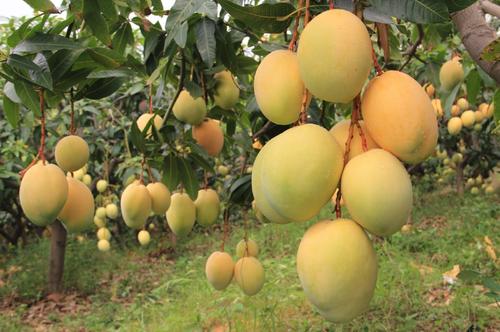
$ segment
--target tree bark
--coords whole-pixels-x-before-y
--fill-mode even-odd
[[[497,39],[496,32],[493,28],[489,26],[485,19],[485,14],[481,6],[484,0],[480,0],[468,7],[451,15],[452,19],[458,30],[464,45],[474,61],[490,76],[500,85],[500,64],[498,61],[494,62],[485,61],[480,59],[481,54],[485,47]],[[492,2],[491,5],[496,6]]]
[[[56,220],[50,227],[51,235],[50,261],[49,264],[48,287],[49,293],[58,293],[62,292],[63,288],[63,280],[64,264],[66,244],[67,234],[66,230],[60,221]]]
[[[456,189],[459,196],[463,196],[464,192],[464,182],[463,165],[462,163],[458,163],[456,166]]]

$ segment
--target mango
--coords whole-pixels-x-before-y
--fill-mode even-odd
[[[151,212],[151,208],[152,204],[148,189],[142,184],[127,186],[121,196],[121,208],[122,216],[127,226],[134,229],[139,229],[143,228]]]
[[[90,187],[92,182],[92,179],[90,175],[89,174],[85,174],[85,176],[84,174],[81,181],[87,186]]]
[[[194,98],[188,91],[184,89],[180,94],[177,99],[173,107],[173,113],[177,120],[187,123],[191,125],[199,125],[203,120],[207,112],[206,108],[206,104],[202,96]]]
[[[137,236],[138,238],[138,242],[139,242],[141,246],[147,246],[150,242],[151,238],[150,233],[146,230],[140,230]]]
[[[229,254],[225,252],[216,251],[211,254],[207,260],[205,267],[206,276],[210,284],[217,290],[221,290],[225,289],[229,285],[233,278],[234,270],[234,264],[233,260]]]
[[[163,124],[163,120],[159,115],[152,113],[144,113],[137,119],[136,123],[138,127],[141,132],[145,129],[151,118],[154,118],[152,125],[148,128],[148,130],[146,134],[146,137],[151,137],[152,133],[152,127],[154,126],[158,132],[160,130]]]
[[[100,179],[102,180],[98,180],[96,184],[96,188],[99,193],[101,193],[105,192],[108,186],[108,182],[106,180]]]
[[[399,160],[387,151],[380,149],[373,149],[350,160],[344,169],[341,186],[345,204],[352,218],[371,233],[380,236],[388,236],[398,231],[406,223],[411,212],[413,201],[411,180],[409,174]]]
[[[355,15],[348,11],[340,9],[336,9],[323,12],[314,18],[304,29],[300,37],[297,54],[301,76],[307,89],[316,97],[330,102],[341,103],[350,102],[361,90],[368,78],[372,65],[372,44],[367,29],[361,20]]]
[[[241,239],[243,240],[239,241],[236,247],[236,255],[240,258],[247,256],[257,257],[259,252],[259,248],[257,243],[254,240],[250,239],[244,240],[246,239]]]
[[[149,183],[146,187],[148,191],[151,198],[151,204],[152,212],[156,215],[161,215],[165,214],[169,207],[171,203],[171,194],[167,186],[160,182],[155,182],[153,183]]]
[[[330,132],[333,136],[341,148],[342,154],[343,156],[345,152],[345,147],[349,133],[349,129],[351,121],[347,119],[339,122],[333,126],[330,130]],[[353,130],[353,137],[350,145],[349,160],[358,155],[363,153],[362,141],[360,133],[358,127],[354,125]],[[375,142],[370,136],[363,121],[360,119],[359,124],[362,130],[366,140],[368,150],[378,148],[378,146]]]
[[[106,215],[107,217],[111,219],[115,219],[117,218],[119,214],[119,210],[116,204],[112,203],[105,205]]]
[[[110,250],[110,242],[108,240],[102,239],[103,240],[99,240],[97,246],[99,251],[101,251],[106,252]]]
[[[334,322],[346,322],[365,312],[374,293],[377,276],[377,259],[371,241],[361,227],[353,221],[346,219],[340,219],[333,221],[321,221],[309,228],[301,240],[297,254],[297,269],[301,284],[306,296],[309,300],[327,320]],[[364,153],[356,158],[363,157]]]
[[[260,262],[256,258],[251,256],[247,256],[239,259],[236,263],[234,269],[234,277],[241,290],[248,296],[252,296],[258,293],[262,288],[264,284],[265,278],[264,274],[264,270]]]
[[[214,97],[214,101],[216,105],[226,110],[230,110],[235,107],[239,99],[239,95],[240,91],[231,72],[227,70],[218,72],[214,76],[216,83]]]
[[[199,224],[203,226],[209,226],[215,223],[219,215],[220,211],[220,202],[219,197],[216,191],[212,189],[208,188],[199,190],[197,197],[194,203],[196,208],[196,219]]]
[[[490,104],[487,109],[486,107],[485,110],[483,112],[486,119],[492,118],[491,117],[494,115],[495,111],[495,107],[494,103]]]
[[[432,154],[437,144],[438,132],[437,120],[430,100],[421,86],[411,77],[404,73],[396,71],[388,71],[383,74],[371,80],[363,95],[362,102],[362,112],[364,121],[369,134],[380,147],[392,153],[401,160],[411,164],[419,163]]]
[[[192,135],[195,140],[209,155],[214,157],[220,154],[222,150],[224,143],[224,135],[220,125],[219,121],[207,118],[199,125],[193,126],[192,131]]]
[[[433,99],[431,100],[431,104],[432,104],[437,118],[439,118],[443,117],[444,113],[442,106],[441,100],[439,99]]]
[[[171,198],[171,204],[166,213],[167,222],[170,228],[175,235],[179,237],[183,237],[190,233],[194,224],[196,217],[196,206],[190,198],[187,193],[174,193]]]
[[[461,116],[462,123],[464,127],[469,128],[473,127],[473,126],[475,123],[476,118],[475,117],[474,111],[470,110],[466,110],[468,111],[463,112]]]
[[[104,239],[109,241],[111,237],[111,233],[108,228],[102,227],[98,229],[97,234],[97,238],[100,240]]]
[[[455,135],[459,134],[462,128],[462,122],[461,118],[457,117],[453,117],[449,119],[447,124],[447,128],[450,135]]]
[[[480,124],[485,118],[484,113],[478,110],[476,110],[475,112],[474,110],[475,122],[475,123]]]
[[[94,198],[88,187],[83,183],[71,177],[67,177],[68,190],[67,199],[63,208],[58,215],[58,219],[64,224],[68,232],[82,232],[92,227],[95,209]]]
[[[298,60],[296,53],[288,50],[276,50],[265,56],[259,65],[256,71],[254,81],[254,92],[257,103],[261,111],[268,120],[278,124],[285,125],[293,123],[297,121],[301,110],[304,92],[304,85],[300,76]]]
[[[88,145],[86,141],[80,137],[76,135],[69,135],[59,140],[55,148],[55,156],[56,162],[60,168],[64,171],[74,172],[83,167],[87,162],[89,158],[89,149]]]
[[[439,74],[441,85],[445,90],[450,91],[458,84],[464,79],[464,72],[461,64],[458,57],[456,57],[444,63],[441,68]]]
[[[469,108],[469,104],[467,100],[468,99],[463,98],[459,98],[456,103],[457,106],[463,111],[467,110]]]
[[[104,207],[100,207],[96,209],[95,216],[104,220],[105,220],[107,216],[106,212],[106,208]]]
[[[27,218],[34,224],[40,226],[46,226],[53,222],[63,208],[68,196],[68,183],[62,170],[55,165],[47,163],[37,163],[29,168],[23,177],[20,184],[19,195],[20,203],[23,211]]]
[[[451,113],[451,116],[455,116],[453,117],[460,115],[461,111],[460,107],[457,105],[452,105],[450,113]]]
[[[255,198],[252,202],[252,208],[255,216],[259,222],[264,223],[270,223],[271,221],[266,217],[261,212],[256,205],[256,203]]]

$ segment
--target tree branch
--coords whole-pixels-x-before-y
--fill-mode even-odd
[[[424,36],[424,31],[422,25],[418,24],[417,23],[417,27],[419,35],[418,38],[414,44],[404,53],[407,57],[406,61],[403,63],[399,69],[399,71],[402,71],[407,64],[411,61],[412,57],[416,57],[416,52],[418,48],[418,46],[422,43]]]
[[[264,134],[270,129],[273,127],[274,127],[274,123],[273,123],[270,121],[268,121],[263,127],[254,134],[252,135],[252,139],[254,140],[258,138]]]
[[[481,0],[480,3],[481,7],[484,12],[489,14],[498,18],[500,18],[500,6],[488,0]]]

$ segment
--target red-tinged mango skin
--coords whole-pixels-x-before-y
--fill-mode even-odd
[[[286,220],[298,222],[306,221],[318,214],[321,209],[331,198],[337,186],[343,166],[343,158],[340,146],[326,129],[314,124],[307,124],[291,128],[274,138],[263,147],[256,159],[252,173],[252,187],[258,209],[269,219],[273,221],[273,216],[267,214],[269,207]],[[268,206],[262,202],[266,202]]]
[[[450,91],[458,84],[464,79],[464,72],[461,64],[458,58],[453,59],[448,61],[443,64],[440,70],[440,75],[439,73],[441,85],[445,90]]]
[[[209,189],[202,189],[198,191],[197,198],[194,203],[196,207],[196,219],[200,225],[204,226],[208,226],[213,225],[216,221],[219,215],[220,211],[220,200],[218,195],[216,191],[212,189],[208,188]]]
[[[304,90],[304,85],[300,76],[298,60],[296,53],[289,50],[276,50],[267,55],[258,66],[254,80],[254,90],[257,103],[265,117],[272,122],[283,125],[290,124],[298,120],[302,105]]]
[[[424,160],[434,152],[437,143],[438,129],[436,115],[430,100],[425,91],[415,80],[405,73],[394,71],[387,71],[370,82],[363,95],[362,102],[362,112],[365,125],[370,135],[379,146],[393,154],[400,159],[411,164],[415,164]]]
[[[127,226],[133,229],[142,229],[144,226],[151,212],[151,198],[148,190],[142,183],[127,186],[123,192],[120,200],[122,216]]]
[[[190,233],[192,229],[195,222],[196,216],[196,207],[194,203],[191,199],[188,194],[184,193],[174,193],[171,198],[171,204],[169,208],[166,213],[167,222],[170,228],[175,235],[179,237],[183,237]]]
[[[183,90],[178,97],[174,105],[173,110],[174,115],[179,121],[187,123],[191,125],[198,125],[202,122],[205,117],[207,111],[206,108],[206,104],[204,100],[201,96],[194,98],[187,90]]]
[[[333,126],[330,130],[330,132],[340,146],[342,150],[342,156],[345,152],[345,145],[349,134],[349,130],[351,121],[346,119],[339,122]],[[350,145],[349,160],[358,155],[364,152],[362,145],[362,139],[358,127],[354,125],[353,130],[353,137]],[[368,151],[369,150],[379,147],[375,142],[370,136],[363,121],[360,119],[359,124],[365,137]]]
[[[244,293],[249,296],[252,296],[258,293],[262,288],[264,284],[265,278],[264,274],[264,270],[260,262],[255,257],[249,256],[241,258],[236,262],[234,270],[234,276],[237,283]]]
[[[71,177],[67,177],[68,189],[68,196],[64,206],[58,216],[58,220],[62,221],[68,232],[79,232],[87,230],[91,228],[93,224],[93,220],[95,211],[94,198],[88,187],[82,182]]]
[[[224,143],[224,135],[220,125],[219,121],[211,119],[206,118],[200,125],[193,126],[192,131],[192,135],[195,140],[209,155],[214,157],[219,155],[222,150]]]
[[[22,178],[19,191],[19,197],[21,206],[26,217],[34,224],[40,226],[46,226],[55,221],[57,216],[63,208],[68,196],[68,185],[66,177],[60,168],[52,164],[39,162],[29,168]]]
[[[300,73],[306,88],[316,97],[328,101],[338,103],[346,103],[352,100],[359,94],[369,75],[372,65],[372,46],[368,32],[362,21],[355,15],[348,11],[340,9],[326,11],[315,17],[304,29],[300,36],[297,54],[299,63]]]
[[[163,215],[168,209],[170,205],[171,201],[171,195],[169,190],[167,186],[160,182],[155,182],[153,183],[149,183],[146,187],[149,193],[151,200],[151,209],[155,215]]]
[[[217,290],[224,290],[231,282],[233,278],[234,270],[234,263],[232,257],[228,253],[216,251],[210,255],[206,263],[205,270],[206,276],[210,284]]]
[[[362,228],[352,220],[344,219],[339,219],[334,221],[329,220],[318,222],[308,229],[301,240],[297,254],[297,269],[301,284],[307,298],[319,311],[323,317],[332,322],[347,322],[364,312],[368,307],[374,292],[377,276],[377,262],[376,255],[370,240]]]
[[[228,110],[233,109],[236,105],[239,99],[239,95],[240,91],[237,85],[231,72],[227,70],[215,73],[214,78],[217,82],[215,87],[214,100],[215,104],[223,109]]]
[[[380,149],[373,149],[350,160],[344,170],[342,177],[342,193],[345,204],[352,218],[371,233],[380,236],[388,236],[400,230],[402,226],[406,223],[411,212],[413,200],[410,176],[400,161],[387,151]]]
[[[56,145],[54,154],[55,156],[56,162],[60,168],[64,171],[69,172],[73,172],[85,166],[89,158],[89,149],[88,145],[86,141],[80,137],[76,135],[69,135],[59,140]]]

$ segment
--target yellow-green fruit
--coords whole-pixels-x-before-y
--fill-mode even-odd
[[[388,71],[371,80],[363,95],[362,102],[362,110],[364,122],[369,133],[373,139],[379,146],[388,151],[407,163],[414,164],[421,162],[433,153],[437,144],[438,132],[437,120],[430,100],[421,86],[411,77],[404,73],[396,71]]]
[[[482,129],[482,125],[478,123],[476,124],[475,124],[473,128],[476,132],[480,132]]]
[[[108,228],[102,227],[97,231],[97,238],[100,240],[104,240],[102,239],[109,241],[111,238],[111,233]]]
[[[264,284],[264,270],[261,264],[255,257],[250,256],[241,258],[236,262],[234,269],[234,273],[235,279],[237,283],[242,290],[246,295],[251,296],[257,294],[262,288]]]
[[[214,78],[216,82],[214,97],[215,104],[223,109],[229,110],[233,108],[237,103],[239,99],[239,88],[235,82],[234,78],[230,71],[226,70],[214,74]]]
[[[346,103],[352,100],[361,90],[372,68],[372,46],[368,32],[362,21],[355,15],[348,11],[340,9],[326,11],[315,17],[306,27],[301,34],[297,54],[301,76],[307,89],[315,96],[324,100],[337,103]],[[322,61],[317,60],[319,55]]]
[[[219,165],[217,169],[217,170],[220,175],[224,176],[228,175],[229,171],[228,167],[227,167],[223,165]]]
[[[206,105],[204,100],[201,96],[194,99],[187,90],[183,90],[176,101],[173,108],[173,112],[176,118],[180,121],[193,125],[199,125],[203,120],[206,114]]]
[[[472,195],[473,194],[475,195],[479,194],[479,188],[475,187],[472,187],[470,191]]]
[[[232,280],[234,271],[234,264],[233,260],[229,254],[225,252],[216,251],[211,254],[207,260],[206,264],[205,269],[206,276],[210,284],[217,290],[223,290],[229,285]]]
[[[106,220],[101,218],[97,216],[94,216],[94,217],[93,221],[95,225],[99,228],[105,227],[106,223]]]
[[[100,179],[102,180],[98,180],[96,184],[96,188],[98,192],[102,193],[106,190],[108,186],[108,182],[106,180]]]
[[[240,258],[247,256],[257,257],[259,252],[259,248],[257,244],[254,240],[250,239],[246,240],[244,239],[238,242],[236,249],[236,255]]]
[[[85,174],[82,178],[82,182],[87,186],[90,186],[92,182],[92,179],[90,175],[89,174]]]
[[[445,158],[443,161],[443,165],[448,165],[450,163],[450,159],[449,158]]]
[[[62,170],[71,172],[76,171],[83,167],[87,163],[89,156],[89,149],[88,145],[85,140],[78,136],[74,135],[69,135],[59,140],[55,148],[55,158],[57,163]]]
[[[330,129],[330,132],[333,136],[341,148],[342,154],[343,155],[345,150],[345,146],[347,139],[349,135],[350,120],[342,120]],[[364,152],[362,144],[362,139],[358,127],[354,125],[353,130],[353,136],[350,145],[349,160],[356,156]],[[359,123],[365,138],[368,150],[373,149],[379,147],[375,142],[370,136],[362,119]]]
[[[84,176],[85,176],[85,170],[83,169],[78,169],[77,171],[73,172],[73,177],[78,180],[82,181]]]
[[[304,85],[300,76],[298,61],[296,53],[289,50],[276,50],[267,55],[259,65],[255,74],[254,83],[254,89],[255,97],[260,109],[266,118],[272,122],[283,125],[290,124],[298,120],[301,109],[304,91]]]
[[[485,188],[485,193],[488,194],[493,194],[494,192],[494,187],[491,185],[487,185]]]
[[[158,132],[160,130],[163,124],[163,120],[162,119],[159,115],[152,113],[144,113],[138,118],[136,122],[138,127],[141,132],[145,129],[150,120],[154,117],[153,123],[149,128],[146,134],[146,137],[150,137],[152,134],[152,126],[154,126]]]
[[[68,189],[67,199],[63,208],[58,215],[58,219],[63,222],[66,228],[70,232],[80,232],[89,229],[92,225],[95,211],[94,198],[91,192],[87,186],[81,182],[71,177],[67,177]]]
[[[264,223],[270,223],[271,221],[265,216],[260,212],[261,211],[257,208],[256,203],[254,199],[252,202],[252,208],[254,212],[255,216],[259,222]]]
[[[192,135],[195,140],[209,155],[214,157],[218,155],[222,150],[224,143],[224,135],[220,125],[219,121],[206,118],[201,124],[197,126],[193,126],[192,131]]]
[[[475,185],[476,184],[474,179],[473,178],[469,178],[466,183],[466,186],[471,187]]]
[[[213,224],[217,219],[219,215],[220,209],[220,202],[219,197],[216,191],[212,189],[203,189],[198,191],[198,196],[194,203],[196,207],[196,219],[200,225],[204,226],[208,226]]]
[[[458,84],[463,80],[464,76],[464,72],[461,64],[458,58],[453,59],[448,61],[443,64],[440,70],[440,81],[442,86],[445,90],[450,91]]]
[[[452,156],[452,161],[456,163],[459,163],[463,161],[463,155],[460,153],[454,153]]]
[[[343,166],[342,150],[334,138],[326,129],[314,124],[305,124],[287,130],[274,138],[265,145],[258,155],[254,164],[252,175],[252,189],[258,209],[269,219],[274,222],[282,223],[288,220],[300,222],[308,220],[318,214],[321,208],[329,201],[337,186]],[[270,209],[277,215],[270,213]],[[281,216],[281,220],[275,216]]]
[[[447,124],[447,128],[450,135],[455,135],[459,134],[462,128],[462,122],[461,118],[457,117],[453,117],[449,119]]]
[[[476,123],[480,124],[485,118],[484,114],[481,111],[477,110],[474,113],[475,119],[475,123]]]
[[[110,249],[110,244],[108,240],[102,239],[103,240],[99,240],[97,246],[98,246],[98,250],[105,252],[109,251]]]
[[[104,220],[105,220],[107,216],[106,213],[106,208],[104,207],[100,207],[96,209],[95,216]]]
[[[377,277],[377,259],[371,241],[361,227],[351,220],[343,219],[332,221],[321,221],[312,226],[305,234],[300,243],[297,255],[297,269],[301,284],[308,299],[319,311],[323,317],[333,322],[347,322],[366,310],[373,295]]]
[[[481,175],[478,175],[475,180],[475,182],[478,186],[479,185],[483,183],[483,179]]]
[[[461,98],[457,100],[456,105],[463,111],[467,110],[469,108],[469,104],[467,100],[465,98]]]
[[[464,127],[469,128],[473,127],[473,126],[475,122],[475,115],[473,111],[472,110],[468,110],[468,111],[463,112],[461,116],[462,123]]]
[[[150,233],[146,230],[141,230],[138,234],[138,242],[139,242],[141,246],[145,246],[149,244],[151,239]]]
[[[452,105],[450,113],[451,113],[451,116],[455,117],[459,115],[461,112],[461,111],[460,107],[456,105]]]
[[[345,203],[353,220],[373,234],[380,236],[388,236],[398,231],[407,221],[412,208],[412,186],[409,174],[399,160],[387,151],[380,149],[373,149],[350,160],[346,166],[342,175],[342,192]]]
[[[147,189],[143,184],[139,184],[126,187],[121,196],[121,212],[124,220],[128,227],[135,229],[139,229],[143,228],[151,211],[151,198]]]
[[[68,183],[63,171],[55,165],[47,163],[41,163],[31,166],[22,178],[19,191],[19,197],[21,206],[26,217],[34,224],[40,226],[46,226],[54,221],[66,202],[68,194]]]
[[[105,208],[106,212],[106,216],[111,219],[115,219],[118,217],[119,211],[117,204],[111,203],[109,204],[107,204]]]
[[[195,221],[196,217],[196,207],[194,203],[186,193],[174,193],[171,198],[171,204],[169,208],[166,213],[167,222],[170,228],[174,234],[180,237],[186,236],[191,231]]]
[[[490,104],[488,108],[485,109],[484,114],[484,115],[486,119],[491,118],[494,114],[495,110],[495,106],[492,102],[492,104]]]
[[[150,195],[152,204],[152,210],[154,214],[159,215],[163,215],[168,209],[171,203],[171,195],[169,190],[167,186],[160,182],[155,182],[153,183],[149,183],[146,187]]]

